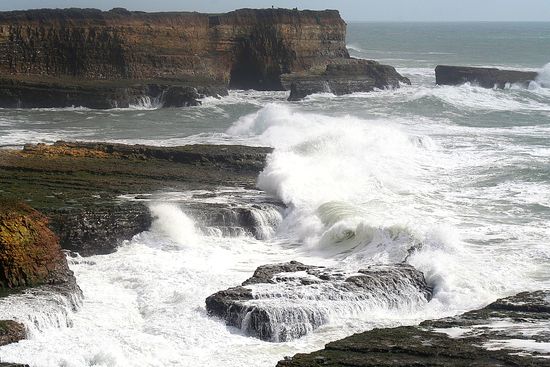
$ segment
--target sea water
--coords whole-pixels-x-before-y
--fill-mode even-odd
[[[326,342],[375,327],[415,324],[425,319],[442,317],[485,306],[494,299],[527,290],[550,288],[550,78],[550,23],[355,23],[348,26],[348,46],[352,56],[376,59],[393,65],[412,81],[412,86],[336,97],[330,94],[313,95],[300,102],[286,102],[286,92],[231,91],[227,98],[206,98],[201,106],[176,109],[161,109],[148,99],[131,108],[96,111],[76,107],[66,109],[0,110],[0,146],[9,147],[61,139],[166,145],[201,143],[258,145],[275,147],[256,183],[259,191],[227,188],[224,195],[209,195],[209,201],[224,203],[229,195],[235,205],[249,206],[251,198],[267,195],[284,203],[286,210],[257,212],[264,236],[222,236],[220,231],[206,231],[180,206],[193,196],[188,193],[161,193],[146,201],[155,219],[151,229],[124,243],[115,254],[69,259],[84,296],[76,313],[66,301],[44,307],[24,299],[12,299],[0,308],[0,316],[20,318],[30,331],[30,339],[0,348],[0,360],[27,363],[34,366],[274,366],[283,356],[322,348]],[[435,295],[430,303],[407,299],[392,305],[350,300],[350,305],[334,311],[329,322],[304,337],[283,343],[270,343],[251,338],[207,315],[204,300],[214,292],[237,285],[249,277],[258,265],[297,260],[307,264],[333,266],[352,273],[370,264],[390,264],[405,261],[423,272]],[[539,79],[527,88],[483,89],[471,84],[456,86],[435,86],[434,68],[438,64],[487,66],[539,71]],[[21,310],[36,313],[35,319],[22,317]]]

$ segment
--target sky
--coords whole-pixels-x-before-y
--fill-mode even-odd
[[[298,1],[282,0],[71,0],[0,0],[0,10],[10,10],[40,8],[90,7],[108,10],[114,7],[122,7],[132,10],[155,11],[182,11],[223,12],[245,7],[254,8],[269,8],[273,6],[278,7],[306,9],[338,9],[345,21],[550,21],[550,0],[302,0]]]

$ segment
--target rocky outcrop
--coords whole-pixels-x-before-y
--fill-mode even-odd
[[[311,73],[307,74],[289,74],[283,76],[283,82],[290,90],[289,101],[295,101],[300,100],[309,95],[317,93],[332,93],[336,95],[341,95],[359,92],[369,92],[376,89],[399,88],[401,83],[410,85],[410,80],[401,75],[392,67],[387,65],[383,65],[371,60],[349,59],[339,63],[327,65],[326,70],[319,74],[315,74]]]
[[[362,367],[373,366],[519,366],[549,366],[548,358],[550,354],[547,348],[542,347],[550,341],[549,327],[550,321],[550,291],[540,291],[521,294],[499,300],[482,309],[465,313],[460,316],[433,321],[427,321],[418,326],[377,329],[358,334],[327,344],[324,349],[308,354],[299,354],[279,362],[277,367],[301,367],[322,365],[335,367],[352,366]]]
[[[138,105],[146,99],[152,104],[167,107],[183,107],[201,105],[200,99],[206,96],[223,96],[228,94],[227,90],[224,86],[210,87],[196,87],[183,84],[179,82],[173,82],[169,84],[153,84],[149,82],[143,83],[132,81],[112,81],[60,80],[47,77],[41,77],[37,80],[27,78],[21,79],[0,79],[0,106],[6,108],[59,108],[75,106],[80,106],[95,109],[126,108],[132,105]]]
[[[56,236],[48,227],[48,220],[44,215],[24,204],[8,201],[2,201],[0,207],[0,288],[7,289],[34,286],[42,284],[60,284],[74,281],[73,275],[69,268]]]
[[[528,86],[531,81],[535,81],[538,75],[536,72],[530,72],[510,70],[502,70],[495,68],[488,68],[468,67],[454,66],[438,65],[435,70],[437,85],[458,85],[470,82],[485,88],[504,88],[508,85],[517,84]]]
[[[335,317],[346,317],[345,312],[352,314],[357,311],[368,312],[369,306],[384,305],[388,307],[398,307],[400,303],[426,303],[431,297],[431,290],[427,285],[422,274],[409,265],[389,265],[371,266],[352,274],[347,274],[339,270],[306,265],[296,262],[261,266],[255,272],[253,277],[247,280],[240,286],[221,291],[206,299],[206,307],[209,314],[223,319],[227,325],[239,328],[248,335],[272,342],[282,342],[300,337],[331,321]]]
[[[39,294],[46,294],[45,298],[46,302],[39,303],[42,307],[48,302],[54,302],[58,297],[73,301],[75,308],[81,293],[59,244],[57,236],[48,228],[48,219],[42,214],[25,204],[9,200],[0,200],[0,290],[4,296],[0,298],[0,308],[4,317],[20,321],[26,317],[33,324],[33,315],[26,314],[21,315],[22,310],[16,307],[9,301],[13,297],[21,297],[36,300],[40,298]],[[26,337],[26,329],[23,324],[10,320],[0,321],[0,346],[20,341]]]
[[[336,11],[300,11],[281,9],[267,9],[261,10],[243,9],[223,14],[130,12],[123,9],[114,9],[108,12],[91,9],[43,9],[0,13],[0,73],[6,78],[0,85],[0,105],[4,107],[57,107],[81,105],[93,108],[126,107],[140,96],[164,99],[166,105],[176,107],[196,104],[197,97],[229,85],[234,88],[281,89],[280,75],[287,72],[304,71],[316,65],[324,65],[330,59],[349,56],[345,47],[345,24]]]
[[[24,325],[14,321],[8,320],[0,321],[0,346],[6,345],[8,344],[17,342],[26,338],[26,331]]]
[[[0,107],[50,107],[83,106],[93,108],[127,107],[145,97],[169,107],[195,106],[202,95],[223,95],[227,88],[267,90],[284,90],[282,74],[333,75],[327,65],[338,63],[342,64],[351,60],[345,45],[346,25],[336,10],[317,11],[278,9],[242,9],[223,14],[207,14],[180,12],[162,13],[131,12],[123,9],[114,9],[108,12],[92,9],[42,9],[0,13],[0,74],[4,77],[0,81]],[[337,77],[331,77],[334,90],[343,93],[347,91],[368,90],[396,85],[392,77],[385,81],[380,74],[373,79],[373,65],[360,72],[365,80],[354,82],[359,73],[346,66]],[[345,86],[343,70],[349,73],[347,80],[350,86]]]
[[[3,197],[16,198],[27,201],[50,217],[50,225],[58,235],[63,248],[85,255],[112,253],[122,241],[148,229],[152,220],[146,201],[127,201],[118,196],[125,194],[137,195],[167,189],[172,190],[214,189],[221,185],[254,188],[258,173],[263,169],[267,155],[272,148],[236,146],[193,145],[181,147],[160,147],[103,143],[77,143],[59,142],[53,145],[28,145],[22,150],[0,150],[0,183]],[[257,237],[262,237],[262,229],[258,224],[254,208],[222,208],[210,205],[203,210],[198,205],[192,208],[204,227],[217,226],[231,233],[232,227],[241,226]]]

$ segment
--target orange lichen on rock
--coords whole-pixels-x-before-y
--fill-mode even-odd
[[[37,144],[27,144],[21,152],[22,155],[28,155],[37,154],[44,157],[64,156],[84,158],[108,158],[113,155],[107,152],[91,148],[87,148],[73,147],[65,145],[49,145],[42,143]]]
[[[0,287],[4,289],[31,286],[42,284],[56,284],[65,282],[72,277],[72,273],[69,269],[64,255],[59,244],[57,236],[47,227],[48,219],[43,215],[25,204],[7,200],[0,200]]]

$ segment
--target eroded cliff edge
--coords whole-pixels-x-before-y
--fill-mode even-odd
[[[80,105],[96,108],[125,107],[143,96],[162,99],[169,95],[179,96],[174,106],[193,105],[201,95],[223,94],[226,87],[242,89],[275,90],[289,89],[281,80],[282,74],[323,75],[328,64],[345,64],[351,59],[345,46],[346,24],[336,10],[317,11],[278,9],[242,9],[223,14],[206,14],[186,12],[153,13],[131,12],[124,9],[114,9],[108,12],[92,9],[41,9],[25,11],[0,12],[0,105],[6,107],[57,107]]]

